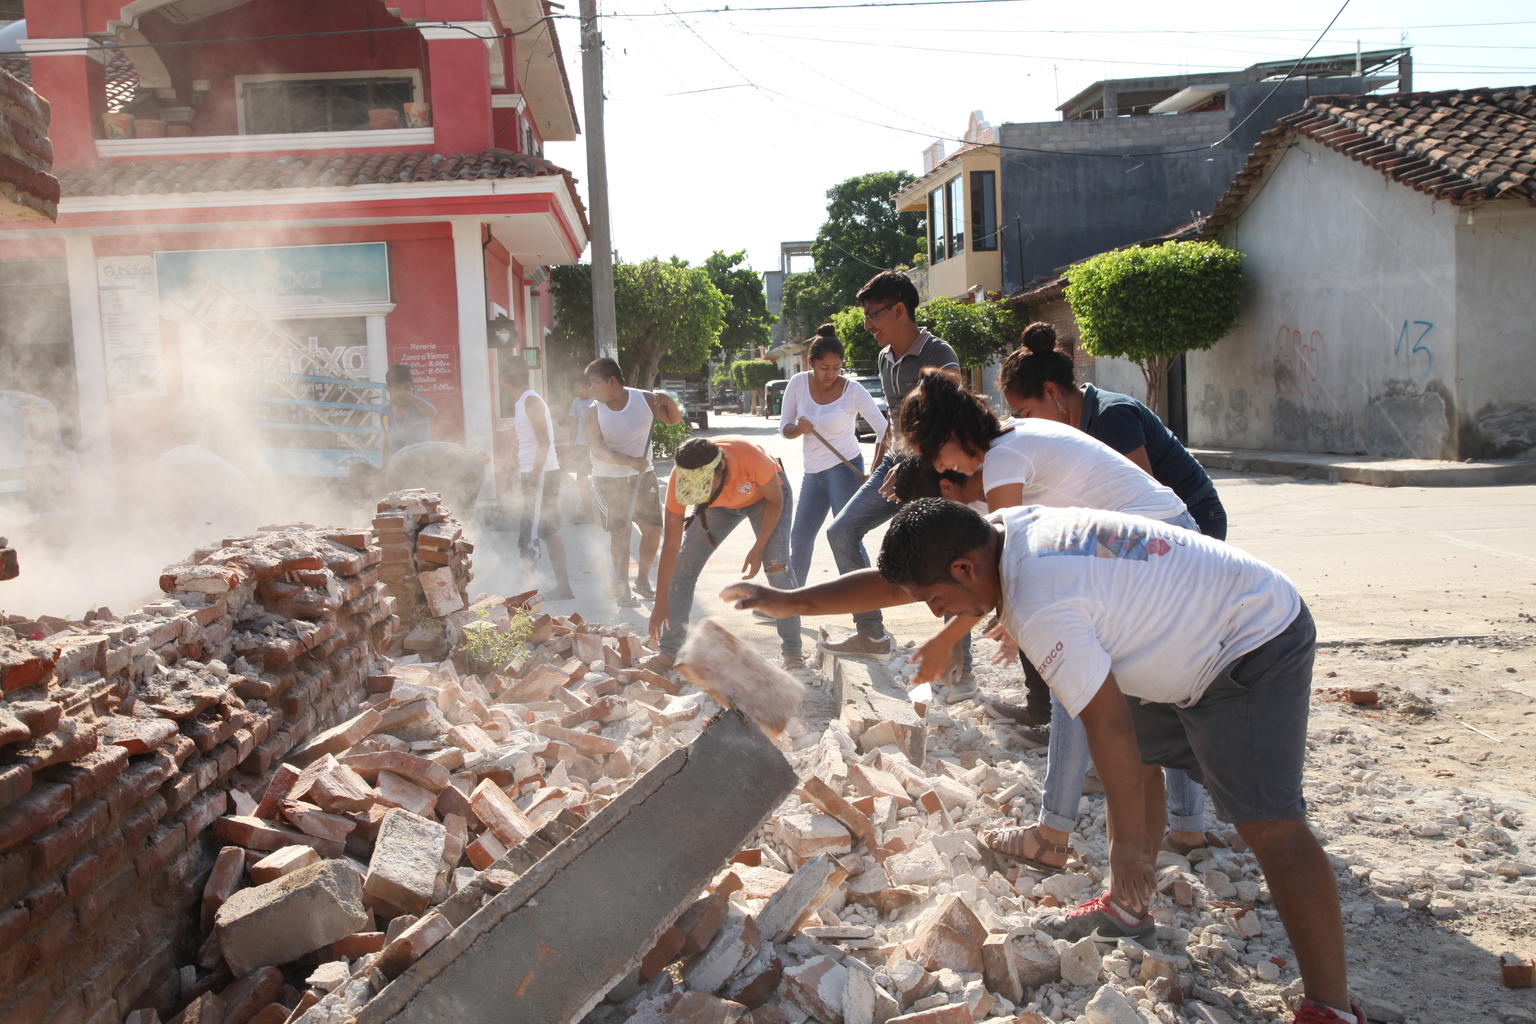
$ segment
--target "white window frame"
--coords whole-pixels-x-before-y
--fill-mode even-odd
[[[412,82],[412,102],[424,102],[422,72],[416,68],[374,69],[350,71],[278,73],[267,73],[235,76],[237,123],[238,135],[247,135],[246,124],[245,89],[248,84],[262,84],[280,81],[310,81],[330,79],[358,80],[409,77]]]

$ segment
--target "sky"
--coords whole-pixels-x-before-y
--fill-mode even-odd
[[[1237,69],[1259,62],[1314,56],[1411,45],[1415,91],[1536,84],[1536,7],[1527,0],[1488,0],[1465,9],[1429,0],[1299,0],[1288,3],[1099,0],[1093,3],[998,0],[904,6],[809,0],[598,0],[604,47],[607,152],[614,249],[624,262],[676,255],[697,264],[715,250],[747,250],[750,266],[760,271],[778,268],[780,241],[812,239],[824,218],[827,188],[850,177],[878,170],[922,171],[922,150],[940,138],[952,153],[973,109],[993,125],[1059,119],[1056,106],[1097,80]],[[583,124],[579,23],[570,17],[556,22]],[[575,142],[548,144],[545,156],[576,174],[586,195],[585,135]]]

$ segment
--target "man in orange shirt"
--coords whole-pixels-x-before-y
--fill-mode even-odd
[[[723,436],[712,439],[692,438],[678,448],[667,491],[663,536],[659,561],[656,600],[650,619],[650,635],[660,650],[645,666],[657,670],[669,669],[684,641],[698,579],[712,552],[742,520],[751,520],[757,538],[744,561],[742,579],[751,579],[762,568],[773,585],[786,590],[800,586],[789,566],[792,491],[781,465],[760,446],[743,437]],[[785,669],[804,668],[799,618],[777,620]],[[693,505],[693,514],[685,519],[685,507]]]

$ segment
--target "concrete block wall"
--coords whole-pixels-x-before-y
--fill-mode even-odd
[[[231,788],[260,793],[278,760],[315,732],[341,721],[361,702],[380,653],[399,633],[394,602],[378,579],[382,552],[371,532],[288,529],[230,540],[167,569],[159,583],[166,597],[125,616],[52,630],[13,616],[0,630],[0,1024],[115,1022],[137,1007],[167,1008],[182,997],[176,969],[196,952],[199,895],[214,852],[210,826],[229,809]]]

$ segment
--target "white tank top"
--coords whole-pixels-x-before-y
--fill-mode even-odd
[[[599,431],[605,446],[615,452],[632,457],[644,456],[650,468],[650,450],[649,441],[654,417],[645,394],[636,389],[625,387],[626,403],[622,409],[614,411],[604,402],[595,403]],[[618,465],[593,457],[591,475],[595,477],[619,477],[635,475],[637,471],[630,467]]]
[[[514,422],[518,443],[518,466],[521,473],[529,473],[534,471],[533,463],[537,449],[537,441],[527,406],[529,398],[537,394],[529,388],[518,398],[514,412]],[[545,463],[540,472],[546,472],[560,469],[554,446],[554,435],[552,419],[547,404],[541,397],[539,405],[549,442]]]

